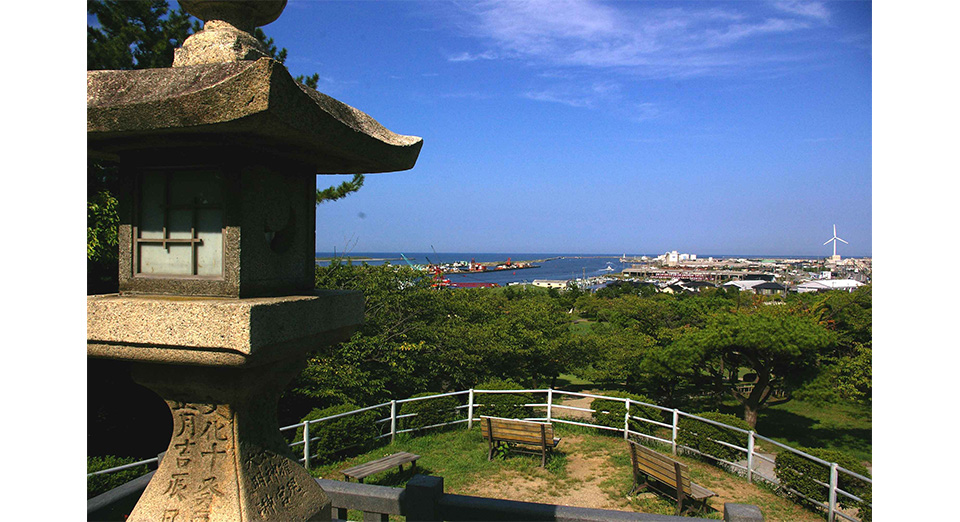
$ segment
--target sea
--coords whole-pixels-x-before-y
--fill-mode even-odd
[[[546,253],[457,253],[391,252],[353,252],[347,253],[317,252],[318,265],[328,265],[327,259],[338,257],[344,262],[359,264],[381,265],[385,263],[402,266],[408,262],[415,265],[453,263],[458,261],[484,263],[493,262],[504,263],[508,261],[533,263],[537,268],[461,274],[445,273],[445,277],[456,283],[494,283],[503,286],[513,283],[532,283],[535,279],[558,280],[571,280],[620,273],[623,269],[631,267],[631,263],[621,263],[622,256],[632,259],[645,255],[654,259],[658,254],[568,254]],[[697,256],[702,259],[713,257],[717,259],[743,258],[756,259],[771,259],[771,256]],[[779,258],[808,259],[818,259],[810,256],[775,256]]]

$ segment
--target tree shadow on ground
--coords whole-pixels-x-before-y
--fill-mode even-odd
[[[872,442],[872,430],[868,428],[848,428],[832,425],[824,425],[811,418],[787,411],[775,409],[762,410],[758,418],[757,433],[768,438],[785,440],[791,444],[814,448],[842,449],[846,452],[855,451],[862,456],[867,456],[871,454]]]
[[[397,468],[370,476],[365,479],[364,483],[368,484],[395,487],[404,487],[409,480],[415,475],[434,475],[435,471],[427,467],[424,467],[418,464],[417,466],[405,466],[402,471]]]

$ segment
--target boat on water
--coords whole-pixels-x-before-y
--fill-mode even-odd
[[[509,257],[505,263],[493,264],[488,264],[478,263],[472,260],[468,263],[464,261],[459,261],[452,263],[432,264],[426,268],[432,272],[449,273],[478,273],[511,270],[538,268],[541,266],[530,263],[520,262],[513,262]]]

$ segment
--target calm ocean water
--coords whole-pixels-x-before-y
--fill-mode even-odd
[[[630,263],[621,263],[620,259],[623,253],[617,254],[497,253],[442,253],[404,252],[403,254],[412,264],[451,263],[459,261],[492,262],[505,262],[509,259],[516,263],[533,261],[539,268],[500,271],[483,273],[453,274],[445,274],[452,282],[483,282],[494,283],[504,286],[512,282],[531,282],[536,279],[566,280],[617,273],[624,269],[630,267]],[[371,265],[378,265],[388,262],[395,265],[402,265],[406,263],[399,252],[352,252],[346,255],[340,254],[345,260],[352,259],[354,263],[366,262]],[[698,258],[705,259],[709,257],[728,259],[738,257],[759,258],[769,258],[769,256],[711,256],[698,254]],[[799,259],[818,259],[814,256],[775,256]],[[333,257],[333,253],[318,252],[316,257],[323,258]],[[627,257],[639,257],[643,255],[654,257],[659,254],[636,254],[627,253]],[[327,262],[318,261],[322,266]]]

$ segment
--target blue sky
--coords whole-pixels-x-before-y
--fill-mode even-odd
[[[841,256],[872,255],[871,148],[872,49],[871,3],[860,1],[822,2],[787,1],[675,2],[568,0],[522,1],[290,1],[280,18],[262,29],[289,53],[286,64],[293,74],[320,74],[319,90],[368,113],[394,132],[425,138],[418,165],[408,172],[368,175],[364,189],[346,199],[318,206],[317,250],[495,252],[658,253],[669,250],[705,254],[829,255],[833,224],[849,245],[839,244]],[[349,177],[318,176],[321,189]]]
[[[286,64],[293,74],[320,73],[319,89],[371,115],[393,131],[425,138],[418,165],[408,172],[369,175],[361,192],[318,208],[317,247],[318,251],[461,251],[657,253],[672,249],[694,253],[829,255],[833,223],[849,245],[839,245],[840,255],[871,255],[871,4],[867,2],[640,2],[636,1],[330,2],[291,0],[281,18],[262,29],[289,53]],[[318,187],[346,178],[320,175]]]

